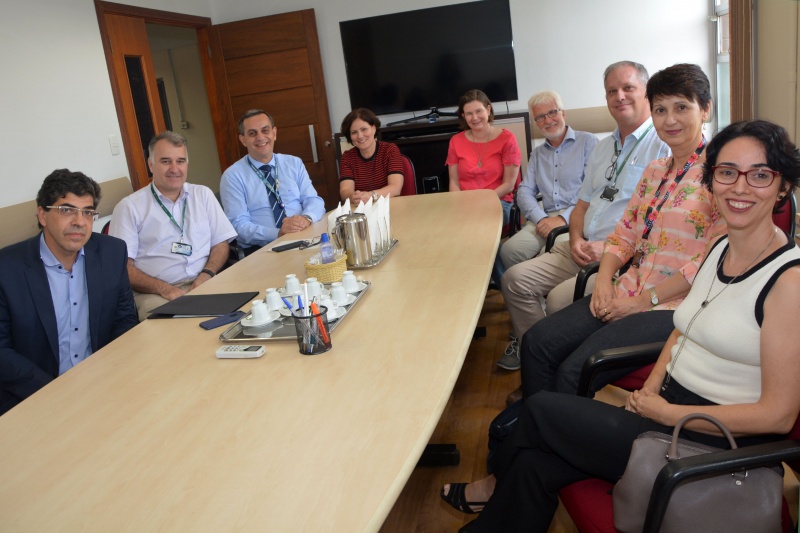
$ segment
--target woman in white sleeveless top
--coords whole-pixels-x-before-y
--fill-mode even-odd
[[[547,531],[558,503],[557,491],[564,486],[593,476],[615,483],[625,469],[633,440],[641,433],[652,430],[670,433],[678,420],[690,413],[706,413],[721,420],[744,446],[783,438],[793,427],[800,411],[800,328],[796,327],[797,307],[800,300],[800,249],[772,223],[772,211],[785,203],[800,179],[800,154],[783,128],[762,120],[734,123],[719,133],[707,146],[703,184],[711,189],[720,212],[726,218],[729,234],[711,243],[705,261],[695,279],[691,291],[674,315],[675,329],[666,344],[655,367],[642,389],[631,393],[623,410],[594,400],[544,391],[527,399],[514,430],[492,462],[493,475],[473,483],[444,485],[441,496],[453,507],[467,513],[481,512],[479,518],[463,527],[461,531]],[[723,448],[728,445],[715,426],[701,420],[692,420],[681,433],[682,438]]]

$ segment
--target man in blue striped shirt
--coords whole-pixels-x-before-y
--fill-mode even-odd
[[[545,142],[531,151],[526,174],[517,192],[517,202],[526,221],[522,229],[502,245],[499,255],[503,265],[503,270],[536,256],[543,251],[546,240],[552,229],[569,224],[569,217],[578,200],[578,193],[583,182],[588,159],[598,140],[593,134],[574,130],[566,124],[566,115],[561,98],[555,91],[543,91],[530,98],[528,105],[535,123],[545,138]],[[540,193],[542,197],[541,206],[536,198]]]

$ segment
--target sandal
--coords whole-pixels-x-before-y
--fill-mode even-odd
[[[466,500],[465,490],[468,483],[451,483],[449,492],[445,495],[443,487],[440,493],[442,499],[455,509],[466,514],[476,514],[482,511],[487,502],[470,502]],[[480,507],[477,509],[474,507]]]

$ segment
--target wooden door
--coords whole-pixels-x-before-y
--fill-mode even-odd
[[[275,152],[293,155],[301,158],[319,195],[324,199],[328,208],[334,207],[339,200],[338,181],[327,100],[314,12],[310,9],[295,12],[216,25],[212,27],[210,43],[217,86],[215,90],[217,97],[226,101],[217,103],[226,110],[221,118],[219,141],[222,166],[226,168],[247,153],[239,141],[236,126],[238,119],[245,111],[255,108],[263,109],[273,116],[278,130]]]
[[[128,162],[132,185],[136,191],[150,183],[150,176],[147,164],[147,146],[154,135],[166,129],[158,93],[157,85],[144,19],[114,14],[106,13],[103,15],[111,53],[111,66],[116,74],[112,78],[119,96],[118,102],[124,119],[120,121],[125,149],[129,155]]]

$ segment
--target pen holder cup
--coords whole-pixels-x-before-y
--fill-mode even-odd
[[[319,306],[319,314],[312,313],[308,316],[301,316],[293,315],[299,349],[300,353],[304,355],[314,355],[326,352],[332,348],[331,332],[328,321],[326,317],[327,309],[325,306]]]
[[[341,258],[331,263],[323,264],[311,264],[306,261],[305,266],[307,277],[316,277],[319,282],[326,283],[331,283],[337,281],[341,281],[344,272],[347,268],[346,260],[347,256],[344,253]]]

